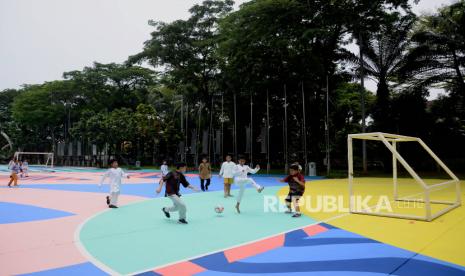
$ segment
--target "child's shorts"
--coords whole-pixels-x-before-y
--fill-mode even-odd
[[[233,182],[233,178],[224,178],[224,184],[232,184]]]
[[[292,199],[294,199],[298,201],[303,195],[303,192],[289,192],[288,196],[286,197],[285,201],[291,203],[292,201]]]

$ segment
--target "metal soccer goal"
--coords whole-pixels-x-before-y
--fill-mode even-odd
[[[461,205],[460,183],[458,178],[455,175],[443,162],[420,138],[379,132],[369,133],[352,134],[348,135],[348,171],[349,193],[350,197],[349,204],[349,209],[351,213],[410,219],[430,221]],[[424,215],[416,215],[381,212],[375,212],[363,210],[356,210],[353,200],[354,194],[354,189],[353,140],[355,139],[381,141],[392,155],[393,201],[422,202],[426,210]],[[450,178],[450,180],[434,184],[427,184],[400,154],[397,149],[397,143],[401,142],[411,142],[418,143],[434,160],[447,174]],[[421,198],[414,199],[410,197],[399,197],[398,191],[399,185],[398,181],[397,168],[399,162],[413,178],[420,189]],[[431,200],[430,193],[444,187],[449,187],[454,188],[455,199],[453,201],[441,200]],[[438,204],[448,206],[432,214],[431,204]]]

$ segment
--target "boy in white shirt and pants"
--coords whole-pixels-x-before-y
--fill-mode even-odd
[[[244,165],[246,161],[244,157],[240,157],[238,166],[236,165],[234,173],[235,178],[234,181],[235,184],[239,185],[239,193],[237,197],[237,201],[236,208],[237,212],[240,213],[240,204],[247,184],[251,184],[256,188],[257,192],[261,193],[263,191],[264,187],[257,184],[252,178],[248,178],[248,173],[254,174],[259,171],[260,167],[258,164],[255,169],[250,168],[248,165]]]
[[[129,175],[125,173],[122,169],[118,167],[118,162],[115,160],[110,160],[110,164],[111,168],[107,170],[105,174],[103,175],[99,184],[100,188],[104,181],[107,177],[110,178],[110,196],[106,196],[106,202],[109,208],[118,208],[117,206],[118,198],[120,194],[120,187],[122,182],[122,178],[125,177],[129,179]]]
[[[233,179],[236,165],[235,163],[231,161],[231,157],[230,155],[226,155],[226,161],[222,163],[221,169],[219,173],[219,177],[223,177],[224,181],[224,196],[225,198],[230,197],[232,196],[230,192],[231,190],[231,184],[233,183]]]

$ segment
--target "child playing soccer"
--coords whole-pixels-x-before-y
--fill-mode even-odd
[[[160,168],[162,177],[166,176],[169,172],[168,165],[167,166],[167,161],[165,160],[163,160],[163,162]]]
[[[224,181],[224,196],[225,198],[230,197],[232,197],[231,192],[230,194],[231,189],[231,185],[233,181],[234,172],[236,165],[235,163],[231,161],[231,155],[226,155],[225,160],[226,158],[226,161],[222,163],[222,165],[219,174],[220,177],[223,177]]]
[[[239,214],[240,214],[240,205],[245,189],[246,185],[250,183],[251,184],[256,188],[257,192],[261,193],[263,191],[264,187],[259,185],[251,178],[247,177],[248,173],[254,174],[259,171],[260,167],[258,164],[255,169],[251,169],[248,165],[244,165],[246,161],[244,157],[240,157],[239,160],[239,164],[235,166],[234,177],[235,175],[234,183],[235,183],[240,186],[239,187],[239,193],[237,198],[236,209]]]
[[[300,208],[299,203],[300,198],[302,197],[305,191],[305,181],[304,176],[300,173],[299,169],[299,165],[293,163],[290,167],[288,176],[279,182],[287,182],[289,186],[289,193],[286,199],[286,205],[288,210],[285,212],[289,214],[292,213],[292,204],[293,204],[296,212],[291,216],[296,218],[301,216]]]
[[[11,187],[11,184],[13,184],[13,186],[18,186],[18,174],[20,170],[20,167],[18,161],[14,160],[13,159],[11,163],[11,160],[9,164],[10,174],[10,180],[8,184],[8,187]]]
[[[208,188],[210,184],[211,178],[211,171],[212,171],[210,163],[209,163],[207,158],[203,158],[201,163],[199,166],[199,174],[201,185],[201,190],[204,191],[208,191]],[[206,184],[205,186],[205,182],[206,180]]]
[[[118,162],[115,160],[110,160],[110,164],[111,168],[108,169],[104,175],[103,175],[99,184],[100,188],[104,181],[107,177],[110,178],[110,196],[106,196],[106,202],[109,208],[118,208],[117,206],[118,198],[120,194],[120,187],[122,183],[122,178],[125,177],[130,178],[129,175],[125,173],[122,169],[118,167]]]
[[[185,188],[189,188],[195,191],[199,191],[197,188],[189,184],[185,177],[183,173],[186,171],[186,163],[178,163],[175,171],[169,173],[160,180],[159,186],[155,192],[160,193],[165,183],[166,185],[165,192],[165,196],[171,199],[174,206],[162,208],[162,211],[167,218],[170,218],[170,212],[179,212],[179,224],[187,224],[186,215],[187,209],[185,204],[182,199],[181,201],[180,186],[181,183]]]

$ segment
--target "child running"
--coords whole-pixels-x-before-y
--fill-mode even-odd
[[[110,160],[110,167],[102,177],[99,186],[100,188],[106,178],[110,178],[110,196],[106,196],[106,202],[109,208],[118,208],[117,204],[123,177],[130,178],[128,174],[125,173],[122,169],[118,167],[118,163],[117,160]]]
[[[305,181],[304,176],[300,173],[298,164],[292,164],[290,167],[288,176],[279,182],[287,182],[289,186],[289,192],[286,198],[286,205],[288,209],[286,212],[288,214],[292,214],[292,204],[294,205],[295,213],[291,216],[295,218],[302,216],[301,215],[299,203],[300,198],[302,197],[305,191]]]
[[[208,191],[208,188],[210,184],[212,171],[210,163],[209,163],[207,158],[204,157],[202,160],[201,164],[199,166],[199,174],[201,185],[201,190],[204,191]],[[205,186],[205,182],[206,180],[206,184]]]
[[[14,160],[13,159],[11,163],[11,160],[9,164],[10,174],[10,180],[8,184],[8,187],[11,187],[11,184],[13,184],[13,186],[18,186],[18,174],[20,170],[20,167],[18,161]]]
[[[159,186],[155,192],[160,193],[165,183],[166,185],[165,192],[165,196],[171,199],[174,206],[162,208],[162,211],[167,218],[170,218],[170,212],[179,212],[179,220],[178,220],[180,224],[187,224],[186,217],[187,208],[185,204],[181,198],[180,189],[180,183],[186,188],[191,189],[195,191],[199,191],[196,187],[192,186],[186,179],[183,173],[186,171],[186,163],[180,163],[176,165],[176,170],[169,173],[161,179],[160,178]]]
[[[257,184],[252,178],[248,178],[248,173],[254,174],[259,171],[260,167],[258,164],[255,169],[251,169],[248,165],[244,165],[246,161],[244,157],[240,157],[239,160],[239,164],[235,166],[234,177],[235,175],[234,183],[238,185],[239,185],[239,193],[237,197],[236,209],[239,214],[240,214],[240,205],[245,189],[246,185],[250,183],[251,184],[256,188],[257,192],[261,193],[263,191],[264,187]]]
[[[233,182],[234,172],[236,165],[235,163],[231,161],[231,155],[226,155],[225,160],[226,158],[226,161],[222,163],[222,165],[219,174],[220,177],[223,177],[224,181],[224,196],[225,198],[230,197],[232,197],[231,192],[231,185]]]

